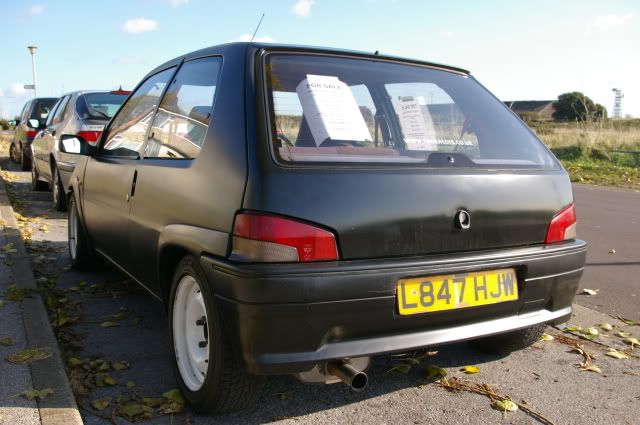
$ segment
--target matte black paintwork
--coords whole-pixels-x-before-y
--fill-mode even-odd
[[[564,169],[526,170],[431,169],[407,166],[306,166],[277,164],[271,152],[261,65],[264,52],[287,49],[322,54],[344,54],[337,51],[236,43],[197,51],[165,63],[148,76],[198,57],[217,55],[224,59],[210,126],[200,156],[194,160],[107,158],[99,152],[79,160],[70,187],[79,204],[79,213],[93,247],[161,299],[171,276],[162,275],[167,252],[177,249],[200,258],[235,344],[241,349],[250,370],[255,373],[287,373],[308,369],[314,362],[342,356],[373,354],[462,339],[494,333],[497,319],[500,331],[566,318],[584,265],[585,245],[581,240],[546,246],[542,243],[551,217],[573,201],[569,179]],[[234,216],[240,210],[258,210],[306,220],[333,230],[339,243],[340,261],[311,264],[245,264],[228,261]],[[519,301],[477,308],[399,318],[395,308],[395,283],[399,278],[500,268],[506,266],[516,267],[523,296]],[[471,213],[472,225],[467,231],[454,227],[455,212],[462,207]],[[425,64],[467,76],[465,70]],[[381,60],[382,56],[348,52],[352,55]]]

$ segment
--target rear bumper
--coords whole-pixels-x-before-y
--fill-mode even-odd
[[[216,294],[216,303],[234,344],[241,350],[249,371],[258,374],[283,374],[309,370],[316,363],[339,358],[382,354],[471,339],[528,327],[540,323],[561,323],[571,316],[571,307],[585,263],[586,243],[580,240],[559,244],[493,251],[431,256],[407,259],[347,261],[311,264],[242,265],[206,256],[201,257],[202,266]],[[396,282],[402,278],[495,269],[510,267],[516,268],[520,298],[516,301],[479,307],[409,316],[399,316],[396,304]]]

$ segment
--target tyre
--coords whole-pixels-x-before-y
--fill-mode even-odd
[[[12,142],[10,146],[9,153],[9,154],[11,161],[17,164],[20,163],[21,158],[21,154],[19,146],[14,142]]]
[[[30,171],[32,168],[32,163],[31,158],[27,156],[24,146],[21,153],[21,170],[24,171]]]
[[[173,346],[170,350],[176,376],[180,388],[186,400],[199,412],[214,413],[233,411],[252,406],[259,394],[265,377],[249,374],[246,370],[241,353],[232,345],[221,317],[215,306],[212,292],[196,259],[187,255],[179,264],[173,279],[169,302],[169,338]]]
[[[43,191],[47,189],[49,185],[45,182],[41,181],[38,177],[38,173],[34,161],[32,161],[31,168],[31,190],[36,191]]]
[[[482,338],[470,341],[470,344],[481,351],[492,354],[506,354],[526,348],[530,346],[540,339],[546,328],[546,324],[540,324],[527,328]]]
[[[52,199],[54,208],[58,211],[62,212],[67,210],[67,202],[66,195],[57,166],[54,164],[53,168],[52,177]]]
[[[72,195],[69,206],[68,225],[68,241],[69,253],[72,267],[79,270],[87,270],[96,266],[98,262],[93,251],[88,243],[87,236],[80,221],[75,200]]]

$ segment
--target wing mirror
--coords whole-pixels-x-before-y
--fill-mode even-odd
[[[64,153],[83,155],[87,155],[89,156],[93,155],[95,148],[89,144],[86,140],[79,136],[73,135],[61,135],[59,142],[59,150]]]

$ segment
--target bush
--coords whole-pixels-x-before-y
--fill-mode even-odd
[[[0,129],[3,130],[7,130],[11,127],[10,126],[8,121],[4,119],[0,119]]]

